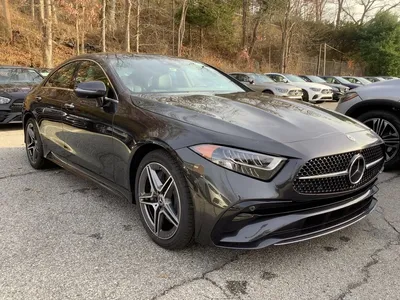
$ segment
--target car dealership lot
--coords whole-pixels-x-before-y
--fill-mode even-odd
[[[399,210],[400,172],[382,173],[379,180],[378,208],[367,218],[353,226],[327,236],[298,244],[268,248],[255,251],[238,251],[196,246],[180,252],[172,252],[162,249],[151,242],[141,224],[135,206],[84,179],[58,168],[42,171],[33,170],[28,163],[22,143],[23,135],[19,125],[8,125],[0,129],[0,299],[227,299],[397,299],[400,280],[400,214]],[[326,103],[325,107],[334,108],[335,103]]]

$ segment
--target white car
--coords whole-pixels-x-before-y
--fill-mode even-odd
[[[253,90],[269,94],[272,94],[280,97],[292,99],[297,100],[302,100],[303,94],[302,89],[295,86],[284,83],[278,83],[273,80],[267,76],[262,74],[254,73],[241,73],[236,72],[234,73],[228,74],[233,77],[237,80],[241,82]]]
[[[296,86],[303,89],[303,101],[309,102],[308,101],[316,103],[318,102],[322,102],[326,100],[333,100],[333,90],[329,87],[325,85],[311,82],[307,82],[300,77],[295,75],[290,74],[268,73],[264,74],[268,76],[272,79],[277,82],[286,83]]]

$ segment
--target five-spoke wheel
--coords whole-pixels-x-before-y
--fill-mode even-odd
[[[177,161],[168,153],[162,150],[155,150],[146,155],[141,162],[138,169],[135,184],[135,198],[138,205],[138,209],[143,225],[150,236],[156,243],[165,248],[170,249],[180,249],[186,247],[192,242],[194,233],[194,225],[193,206],[191,197],[188,186],[181,167]]]

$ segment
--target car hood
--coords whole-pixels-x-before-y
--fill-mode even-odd
[[[38,84],[0,84],[0,95],[2,96],[6,96],[11,97],[15,99],[20,98],[25,98],[26,95],[30,92],[32,88],[33,88]]]
[[[331,87],[334,87],[340,89],[346,89],[347,87],[341,84],[328,83],[324,84],[326,83],[323,84]]]
[[[225,134],[258,140],[272,140],[282,143],[286,143],[314,139],[332,134],[344,134],[361,131],[370,131],[365,126],[358,122],[341,114],[302,102],[271,97],[260,93],[249,92],[247,93],[223,94],[145,94],[132,96],[133,103],[143,109],[206,129]]]
[[[259,83],[255,84],[255,86],[260,87],[266,87],[272,89],[276,88],[292,90],[300,90],[300,88],[290,84],[282,83],[276,83],[267,82],[263,83]],[[253,85],[249,85],[250,89]]]
[[[293,85],[298,87],[307,89],[308,88],[313,88],[326,89],[327,87],[326,85],[317,83],[307,82],[289,82],[289,84]]]

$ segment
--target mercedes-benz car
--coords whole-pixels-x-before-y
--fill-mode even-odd
[[[346,116],[303,102],[280,98],[253,91],[228,75],[209,65],[188,59],[144,54],[91,54],[73,58],[56,67],[26,98],[23,118],[27,158],[33,168],[40,169],[46,167],[50,161],[94,181],[138,205],[138,213],[144,227],[153,241],[164,248],[177,249],[186,247],[194,241],[206,245],[243,249],[254,249],[274,245],[282,245],[310,239],[333,232],[355,223],[369,214],[377,204],[375,183],[383,165],[384,146],[379,136],[362,124]]]
[[[347,80],[352,83],[362,85],[367,85],[372,83],[371,81],[365,78],[356,76],[343,76],[341,77]]]
[[[360,121],[380,135],[385,143],[386,157],[385,168],[388,169],[398,168],[400,165],[400,112],[400,79],[392,79],[394,80],[383,81],[361,87],[348,92],[339,102],[336,110]]]
[[[23,100],[32,88],[34,86],[41,82],[43,78],[37,71],[31,68],[12,66],[0,66],[0,124],[15,123],[21,123]]]
[[[298,75],[307,82],[311,82],[323,84],[331,87],[333,91],[333,100],[338,101],[349,89],[348,87],[341,84],[329,83],[320,77],[313,75]]]
[[[269,77],[265,75],[256,73],[240,73],[236,72],[228,74],[233,77],[237,80],[246,85],[253,90],[281,97],[298,100],[302,100],[303,94],[302,89],[295,86],[284,83],[278,83],[273,80]]]
[[[340,84],[348,87],[350,90],[362,86],[361,84],[352,83],[346,79],[340,76],[319,76],[327,82],[329,83]]]
[[[328,87],[328,86],[317,83],[307,82],[303,79],[296,75],[290,74],[268,73],[264,74],[271,78],[275,81],[281,83],[287,83],[291,85],[297,86],[303,90],[303,98],[302,100],[306,102],[311,101],[309,102],[317,103],[322,102],[328,100],[328,101],[333,99],[333,92],[332,88]]]
[[[385,81],[386,80],[382,77],[378,77],[367,76],[363,77],[368,80],[372,83],[377,82]]]

